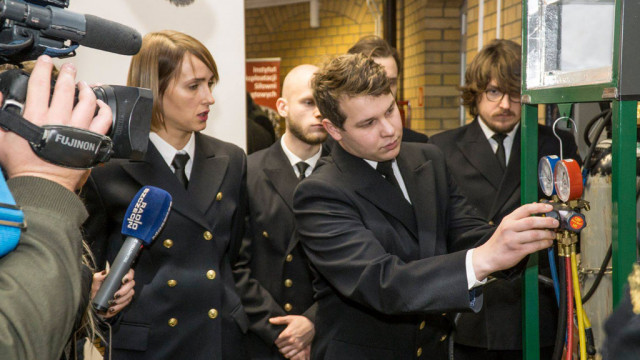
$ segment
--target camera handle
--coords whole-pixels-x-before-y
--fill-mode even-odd
[[[108,161],[113,153],[113,142],[109,137],[83,129],[60,125],[47,125],[40,127],[30,122],[14,112],[7,109],[9,103],[5,102],[5,106],[0,112],[0,126],[4,129],[15,133],[28,141],[35,154],[42,159],[59,166],[78,169],[86,169]]]

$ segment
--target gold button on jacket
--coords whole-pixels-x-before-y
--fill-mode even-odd
[[[213,270],[209,270],[208,272],[207,270],[206,277],[211,280],[212,280],[216,278],[216,272]]]
[[[208,316],[212,319],[213,319],[217,318],[218,314],[218,311],[215,309],[210,309],[208,312]]]
[[[171,248],[173,245],[173,241],[170,239],[165,239],[163,243],[164,247],[169,248]]]
[[[176,318],[170,318],[168,322],[168,325],[172,327],[175,327],[177,325],[178,321]]]
[[[207,240],[211,240],[213,237],[212,233],[209,231],[205,231],[203,235],[204,239]]]

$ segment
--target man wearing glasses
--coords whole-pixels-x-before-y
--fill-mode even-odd
[[[467,69],[461,95],[462,101],[474,118],[472,122],[464,126],[434,135],[430,140],[444,152],[448,167],[463,193],[489,224],[499,224],[503,217],[520,206],[520,162],[521,158],[520,127],[521,109],[520,98],[521,46],[509,40],[494,40],[478,53]],[[479,313],[462,313],[457,322],[455,359],[522,359],[522,282],[520,278],[514,280],[496,280],[484,287],[484,306]],[[556,330],[557,308],[554,292],[552,286],[540,285],[540,331],[541,359],[551,358]],[[554,136],[551,128],[539,125],[538,132],[538,158],[547,155],[559,155],[559,140]],[[569,133],[558,131],[563,141],[564,157],[580,160],[574,138]],[[546,251],[539,254],[541,274],[550,277],[548,257]]]

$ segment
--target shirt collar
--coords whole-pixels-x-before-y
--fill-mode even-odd
[[[281,136],[280,143],[282,148],[292,167],[296,165],[298,162],[303,161],[307,163],[311,169],[314,169],[318,161],[321,156],[322,150],[322,146],[315,155],[305,160],[303,160],[297,156],[289,149],[287,147],[284,141],[284,136]]]
[[[483,119],[478,114],[478,121],[481,128],[484,134],[487,139],[491,139],[495,132],[488,127],[485,123]],[[509,133],[505,134],[507,138],[512,139],[514,138],[515,134],[519,127],[520,123],[519,121]]]
[[[187,153],[190,157],[189,161],[192,162],[194,158],[195,150],[195,134],[192,132],[189,140],[185,147],[181,149],[176,149],[156,133],[154,132],[150,132],[149,137],[150,140],[160,153],[167,165],[171,167],[172,160],[178,152],[183,153]]]

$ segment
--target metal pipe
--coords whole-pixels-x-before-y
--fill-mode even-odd
[[[309,0],[310,10],[310,27],[313,28],[319,28],[320,26],[319,4],[319,0]]]
[[[366,4],[374,19],[375,27],[375,35],[380,37],[381,33],[380,27],[381,23],[381,19],[382,15],[379,10],[378,7],[376,0],[366,0]]]
[[[384,28],[384,38],[388,43],[391,47],[396,48],[396,6],[397,8],[396,0],[385,0],[385,6],[383,10]]]
[[[477,42],[477,51],[480,52],[480,51],[483,47],[483,41],[484,19],[484,0],[479,0],[478,9],[478,21]]]
[[[502,7],[501,0],[497,0],[496,5],[496,39],[500,39],[501,35],[501,13]]]

